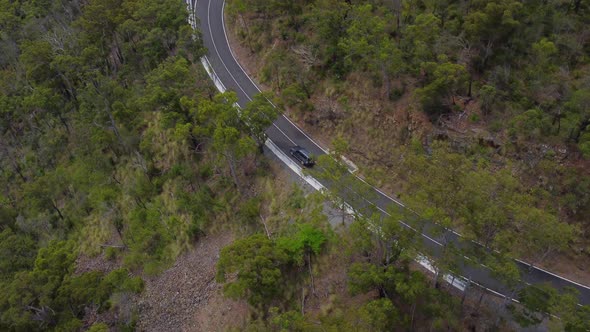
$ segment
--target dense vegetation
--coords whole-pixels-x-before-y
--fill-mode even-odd
[[[333,232],[323,207],[324,196],[319,194],[304,196],[302,191],[294,187],[282,198],[271,193],[261,197],[263,205],[268,207],[262,222],[264,231],[255,233],[237,241],[222,250],[218,264],[217,280],[224,283],[223,293],[232,298],[244,299],[251,305],[253,318],[246,328],[253,331],[267,330],[271,331],[286,330],[294,331],[313,330],[319,326],[323,329],[334,330],[384,331],[399,327],[414,328],[458,328],[461,324],[458,301],[445,292],[433,287],[423,273],[409,269],[415,251],[409,249],[417,233],[404,231],[393,218],[383,221],[383,237],[369,230],[368,221],[360,217],[347,228],[339,228],[340,232]],[[346,282],[345,295],[329,288],[336,287],[325,280],[326,276],[343,267],[342,275],[333,276]],[[365,296],[360,306],[347,308],[341,301],[347,301],[356,296]],[[318,298],[321,305],[332,309],[317,310]],[[341,218],[335,217],[338,225]]]
[[[234,29],[246,49],[259,58],[260,79],[274,89],[282,101],[307,129],[328,140],[338,137],[345,142],[345,154],[363,166],[361,171],[379,186],[391,188],[427,218],[434,218],[493,248],[511,252],[537,265],[561,252],[560,259],[583,262],[577,266],[588,266],[590,224],[585,216],[590,212],[590,165],[586,139],[588,135],[589,60],[590,40],[585,32],[590,18],[590,7],[583,1],[387,1],[351,1],[329,0],[287,1],[231,0],[227,8]],[[554,242],[546,255],[536,255],[538,248],[522,248],[538,243],[515,235],[523,234]],[[563,237],[559,239],[530,233],[538,228]]]
[[[415,234],[399,227],[396,213],[390,219],[358,217],[344,232],[334,232],[327,221],[323,196],[307,196],[296,187],[280,200],[274,189],[257,186],[269,169],[259,151],[265,138],[263,132],[276,112],[261,95],[239,113],[232,93],[216,94],[197,59],[205,53],[198,34],[187,25],[185,2],[174,0],[92,0],[24,1],[0,0],[0,317],[0,330],[19,331],[132,330],[138,317],[133,298],[145,287],[141,277],[158,274],[173,264],[177,256],[211,231],[231,225],[239,238],[220,253],[217,278],[227,296],[248,301],[252,310],[251,330],[309,330],[320,326],[333,330],[461,329],[468,305],[441,290],[440,278],[428,279],[412,267],[412,259],[420,249]],[[365,4],[327,0],[315,2],[232,1],[230,9],[243,20],[245,42],[254,50],[264,48],[262,28],[270,23],[286,43],[270,54],[262,75],[281,91],[285,103],[313,111],[314,77],[344,77],[356,71],[369,73],[376,86],[383,85],[385,100],[398,98],[414,88],[419,105],[432,116],[456,111],[459,95],[472,95],[489,117],[505,107],[515,114],[514,136],[534,139],[551,132],[551,139],[570,139],[586,152],[584,50],[566,38],[562,43],[572,46],[566,57],[554,49],[561,39],[537,29],[533,49],[539,65],[552,69],[539,83],[543,88],[562,71],[557,64],[564,59],[580,72],[560,81],[567,86],[553,104],[543,104],[511,75],[540,75],[539,69],[523,65],[496,75],[506,86],[487,78],[491,70],[508,59],[530,56],[526,41],[509,49],[501,44],[513,43],[524,8],[508,2],[488,6],[472,3],[474,18],[464,21],[457,5],[434,6],[395,2],[393,11],[381,3]],[[420,169],[422,176],[399,174],[418,193],[408,189],[409,202],[431,217],[464,227],[468,234],[512,255],[529,255],[532,244],[548,250],[538,260],[573,243],[578,228],[557,222],[563,213],[575,220],[587,210],[587,182],[565,165],[566,184],[549,182],[531,192],[506,170],[498,173],[484,157],[474,169],[472,160],[443,144],[426,147],[413,143],[414,154],[404,160],[406,169]],[[535,324],[549,312],[563,318],[553,321],[561,329],[587,331],[589,310],[577,307],[575,291],[559,294],[547,287],[515,288],[524,306],[510,308],[522,324]],[[561,35],[573,37],[588,8],[576,1],[569,7],[546,12],[546,18],[534,17],[533,23],[553,17]],[[296,53],[311,57],[306,71],[284,65],[291,55],[284,46],[298,46],[308,33],[315,50]],[[463,63],[452,48],[431,49],[454,35],[469,41],[469,50],[484,52]],[[320,280],[335,267],[343,267],[348,295],[339,298]],[[531,236],[514,248],[498,247],[525,225]],[[326,157],[323,176],[339,179],[347,172]],[[557,207],[543,205],[554,191],[569,193]],[[448,205],[442,199],[464,187],[482,191],[467,191]],[[108,267],[93,270],[83,267],[85,259],[95,259]],[[463,178],[437,171],[450,165],[467,175]],[[506,33],[492,32],[501,10]],[[469,28],[473,35],[461,35],[464,23],[486,22]],[[443,271],[452,269],[452,257],[438,263]],[[502,212],[502,219],[489,228],[490,215]],[[550,233],[534,227],[530,220],[542,220]],[[346,142],[340,141],[336,154],[351,151]],[[338,186],[330,195],[338,207]],[[483,202],[491,199],[498,204],[484,209]],[[549,170],[557,161],[548,158],[544,167]],[[557,126],[547,124],[556,111]],[[574,16],[568,29],[562,21]],[[449,191],[438,190],[452,181]],[[522,104],[533,111],[520,112]],[[499,256],[497,265],[509,261]],[[424,184],[424,173],[433,179]],[[346,300],[355,297],[358,307]],[[372,232],[377,222],[381,232]]]
[[[0,288],[0,330],[73,330],[89,327],[94,317],[110,310],[116,311],[121,328],[133,326],[136,315],[128,299],[142,288],[142,280],[133,275],[158,273],[173,263],[177,255],[188,248],[215,221],[226,221],[240,206],[237,190],[249,164],[251,177],[256,175],[255,142],[246,133],[230,94],[214,96],[207,77],[197,60],[204,51],[198,37],[188,24],[185,3],[174,0],[144,1],[127,0],[65,1],[0,1]],[[77,257],[98,255],[114,260],[119,269],[80,273]]]
[[[513,289],[513,296],[520,298],[525,308],[512,308],[514,316],[523,325],[539,323],[532,311],[563,313],[558,304],[566,300],[544,286],[529,290],[518,282],[520,276],[511,259],[522,258],[534,265],[551,266],[551,261],[566,261],[560,272],[586,271],[577,279],[584,283],[588,265],[590,225],[586,217],[590,207],[590,163],[585,138],[588,134],[588,55],[590,40],[585,32],[590,16],[589,4],[579,1],[528,2],[508,1],[351,1],[329,0],[283,1],[231,0],[228,5],[229,26],[241,41],[260,80],[274,90],[282,102],[306,129],[331,142],[336,157],[343,153],[362,165],[363,174],[377,185],[393,188],[406,204],[426,218],[460,231],[465,237],[482,243],[486,249],[464,252],[443,240],[443,258],[436,262],[441,271],[454,270],[465,255],[478,257]],[[322,176],[345,187],[355,184],[342,182],[342,174],[329,160],[324,160]],[[355,190],[364,193],[362,185],[357,184]],[[333,198],[341,197],[344,192],[335,192]],[[578,315],[578,322],[587,320]],[[581,327],[560,327],[574,330]]]

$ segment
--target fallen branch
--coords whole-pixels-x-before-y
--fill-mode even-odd
[[[99,246],[104,248],[105,247],[109,247],[121,249],[126,249],[126,246],[124,245],[114,245],[100,244]]]
[[[271,240],[271,235],[267,227],[264,217],[261,215],[259,215],[261,220],[262,225],[263,224],[266,234],[269,240],[270,238]]]

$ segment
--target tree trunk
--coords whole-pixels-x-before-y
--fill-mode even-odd
[[[301,300],[301,314],[304,315],[305,299],[305,287],[302,287]]]
[[[254,53],[254,49],[252,46],[251,39],[251,35],[249,27],[246,20],[244,18],[242,14],[240,13],[239,15],[242,22],[245,28],[246,32],[246,41],[249,49],[252,54]]]
[[[271,235],[269,231],[263,216],[261,215],[260,214],[260,219],[264,227],[266,234],[269,240],[270,238],[271,240]]]
[[[415,313],[417,305],[415,300],[414,303],[412,305],[411,313],[411,317],[410,330],[413,330],[413,326],[415,315]]]
[[[138,205],[144,209],[147,209],[145,204],[144,203],[141,199],[142,198],[136,197],[134,197],[135,200]]]
[[[58,117],[60,120],[60,121],[66,130],[67,133],[70,134],[70,129],[68,124],[66,120],[61,113],[62,112],[58,112]]]
[[[311,256],[311,252],[308,252],[308,265],[310,277],[312,293],[315,295],[316,294],[315,290],[314,281],[312,270]]]
[[[554,123],[554,125],[556,121],[557,123],[557,134],[561,133],[560,132],[561,124],[561,119],[562,115],[561,112],[562,110],[563,109],[559,108],[558,112],[555,118]]]
[[[20,177],[23,181],[23,182],[27,182],[27,179],[23,174],[20,167],[17,162],[13,159],[12,161],[14,169],[14,170]]]
[[[402,1],[404,0],[393,0],[393,3],[394,9],[396,13],[396,33],[399,35],[401,24],[401,17]]]
[[[476,308],[476,313],[480,312],[479,311],[480,306],[483,300],[485,293],[486,292],[482,290],[481,294],[478,301]]]
[[[106,247],[122,249],[126,249],[126,246],[122,245],[114,245],[100,244],[99,246],[104,248]]]
[[[118,129],[115,119],[110,110],[110,104],[107,108],[106,112],[109,118],[109,120],[111,124],[111,126],[119,142],[124,149],[125,146],[124,142],[123,140]]]
[[[590,125],[590,118],[585,118],[580,124],[578,127],[578,129],[574,139],[575,142],[578,143],[582,133],[585,129],[587,127]]]
[[[120,144],[124,147],[124,143],[117,126],[116,121],[112,113],[111,112],[111,107],[110,102],[108,99],[99,88],[99,83],[95,81],[92,81],[94,87],[97,94],[102,97],[104,103],[105,109],[105,111],[109,119],[110,124],[112,129],[116,136]]]
[[[383,62],[381,65],[382,69],[382,74],[386,91],[386,96],[388,101],[390,99],[391,89],[391,84],[389,75],[387,72],[386,66]]]
[[[44,325],[49,325],[47,326],[53,325],[56,323],[54,318],[55,314],[54,310],[47,306],[42,306],[41,308],[37,308],[33,306],[29,305],[25,309],[35,312],[32,318],[32,320],[44,323]]]
[[[575,0],[573,1],[574,5],[574,11],[577,15],[579,12],[582,0]]]
[[[235,162],[233,156],[232,157],[229,153],[227,156],[228,162],[230,169],[230,173],[234,182],[234,184],[239,194],[240,193],[241,193],[239,181],[237,175],[235,168]]]
[[[436,268],[436,271],[434,275],[433,285],[431,285],[435,288],[438,288],[438,282],[440,271],[439,273],[439,268]]]
[[[57,206],[56,202],[53,200],[51,200],[52,205],[53,209],[57,212],[60,218],[60,219],[65,220],[65,219],[59,208]]]

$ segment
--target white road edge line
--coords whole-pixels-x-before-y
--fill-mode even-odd
[[[326,154],[329,154],[329,151],[325,149],[318,143],[309,136],[291,120],[285,115],[281,111],[281,116],[289,122],[301,133],[313,143]],[[235,62],[240,68],[244,74],[256,89],[261,93],[263,93],[259,87],[248,74],[237,59],[231,47],[229,46],[230,53]],[[382,195],[388,198],[404,208],[405,206],[403,203],[380,190],[380,189],[369,184],[366,181],[349,170],[351,174],[355,175],[359,179],[367,184],[373,188]],[[222,25],[224,33],[225,38],[228,45],[230,45],[227,35],[225,24],[224,15],[224,10],[226,1],[224,0],[222,6]],[[267,99],[268,102],[276,108],[278,107],[271,101]]]
[[[326,190],[325,186],[323,185],[317,180],[311,176],[304,174],[301,167],[300,167],[290,158],[271,140],[267,138],[265,144],[269,149],[274,154],[286,165],[295,173],[317,191],[321,191]]]
[[[321,183],[311,176],[303,174],[301,168],[297,165],[279,148],[269,138],[264,144],[280,159],[299,176],[303,179],[316,190],[325,190],[325,188]],[[202,56],[201,61],[211,79],[220,92],[225,92],[226,88],[218,77],[206,56]],[[590,287],[571,280],[533,265],[533,268],[583,288],[590,290]],[[219,58],[228,73],[250,101],[251,99],[243,89],[229,70],[223,61],[217,49],[211,32],[210,23],[208,22],[211,37],[214,47]],[[371,185],[359,176],[355,175],[360,180],[384,196],[395,202],[400,206],[405,207],[403,203],[391,197],[377,188]],[[281,112],[282,116],[319,148],[328,154],[328,152],[304,132]],[[260,93],[261,91],[236,59],[230,46],[229,48],[231,56],[247,77]],[[196,21],[194,17],[197,1],[195,1],[193,10],[189,14],[189,23],[196,30]],[[222,6],[222,23],[226,42],[229,44],[225,27],[223,11],[225,6],[225,0]],[[472,281],[475,284],[495,294],[505,297],[507,296]],[[295,142],[273,123],[273,126],[277,128],[287,139],[295,145]],[[421,233],[424,237],[442,247],[442,244],[426,235]],[[375,206],[382,212],[390,216],[390,214],[373,203],[369,202]],[[417,262],[429,270],[433,266],[428,262],[428,269],[421,261]],[[415,229],[403,221],[398,221],[411,229]],[[527,265],[530,264],[519,259],[514,259],[523,264]],[[459,236],[463,236],[452,229],[448,229],[453,233]],[[453,284],[451,285],[463,291],[465,287],[460,288]],[[345,203],[350,210],[354,211],[349,205]],[[466,279],[462,275],[457,278]],[[208,4],[208,10],[210,7],[210,0]],[[190,6],[190,0],[186,2]],[[513,301],[519,303],[514,298]],[[209,10],[207,15],[209,18]],[[191,15],[193,16],[191,23]]]
[[[551,272],[539,267],[535,266],[532,267],[534,268],[548,274],[558,278],[563,279],[563,280],[576,285],[583,288],[590,290],[590,287],[571,280]],[[514,259],[517,261],[521,263],[526,265],[530,265],[530,264],[526,262],[519,259]]]
[[[406,207],[402,202],[392,197],[376,187],[370,184],[365,180],[353,172],[349,170],[350,173],[363,182],[371,187],[376,191],[402,207]],[[286,116],[281,111],[281,116],[291,123],[294,127],[319,148],[329,155],[329,152],[316,142]],[[576,282],[556,274],[535,266],[532,267],[536,269],[586,289],[590,290],[590,287]],[[240,68],[247,78],[260,93],[262,92],[258,86],[248,74],[236,58],[231,47],[229,47],[231,55],[235,62]],[[226,1],[223,0],[222,11],[222,26],[227,44],[230,45],[227,35],[224,18],[224,10]],[[459,237],[463,237],[463,235],[450,228],[446,229]],[[272,124],[295,145],[297,145],[279,128],[274,123]],[[232,77],[241,90],[247,95],[236,80],[232,74]],[[526,265],[530,265],[528,263],[516,258],[515,260]],[[440,245],[440,243],[426,236],[427,238]],[[376,205],[379,210],[390,215]],[[276,107],[273,102],[267,99],[274,107]],[[226,66],[226,69],[229,74],[229,70]],[[221,58],[217,51],[219,57]]]
[[[269,150],[275,154],[279,159],[308,184],[316,190],[323,191],[327,189],[320,182],[311,176],[302,173],[302,169],[285,154],[273,141],[267,138],[265,144]],[[224,85],[216,74],[207,57],[205,56],[200,60],[206,71],[216,87],[221,92],[227,91]],[[462,291],[466,290],[465,282],[461,281],[465,277],[457,277],[450,274],[445,274],[443,277],[446,281],[454,287]],[[421,255],[415,261],[426,269],[434,273],[436,269],[425,256]],[[351,214],[355,213],[354,209],[345,202],[347,212]],[[421,234],[425,237],[441,246],[440,243],[424,234]],[[390,215],[386,211],[375,205],[380,210],[385,214]],[[400,220],[398,221],[412,229],[414,228]],[[228,68],[225,69],[229,72]]]
[[[281,112],[281,116],[289,122],[301,133],[306,137],[320,149],[327,154],[330,153],[321,146],[321,145],[316,142],[301,129],[286,116]],[[247,73],[241,65],[237,60],[231,47],[229,47],[230,53],[235,62],[240,68],[245,75],[259,92],[262,93],[261,89],[258,86]],[[225,38],[228,45],[229,46],[230,44],[227,36],[227,32],[225,27],[224,12],[225,5],[226,1],[223,0],[222,9],[222,25]],[[272,101],[267,99],[273,107],[277,108]]]
[[[301,133],[325,153],[328,154],[330,152],[325,149],[318,143],[309,136],[291,120],[285,115],[281,111],[281,116],[289,122]],[[235,56],[233,51],[231,47],[229,47],[230,53],[235,62],[240,68],[244,74],[256,89],[261,93],[262,92],[258,85],[252,79],[241,65]],[[382,195],[388,198],[404,208],[405,206],[403,203],[396,199],[390,196],[379,189],[369,184],[363,179],[352,172],[350,173],[354,175],[359,179],[373,188]],[[224,33],[225,38],[228,45],[230,45],[227,35],[224,18],[224,10],[226,1],[224,0],[222,6],[222,25]],[[272,101],[266,99],[276,108],[277,108]],[[234,81],[238,82],[234,78]],[[242,90],[244,93],[246,91]]]
[[[210,16],[210,8],[211,0],[208,3],[208,8],[207,12],[209,32],[214,49],[217,54],[220,61],[224,67],[227,72],[240,90],[241,90],[248,100],[253,101],[250,97],[245,91],[231,72],[223,60],[216,46],[213,36],[210,21],[211,23]],[[275,124],[271,124],[278,130],[294,145],[297,145],[294,141]],[[218,78],[216,79],[219,80],[218,75],[214,75]],[[223,18],[223,11],[222,13],[222,20]],[[230,52],[231,54],[231,47]]]

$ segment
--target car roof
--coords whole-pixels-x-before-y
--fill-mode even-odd
[[[301,149],[297,150],[307,158],[310,158],[309,153],[308,151],[303,148],[299,148]]]
[[[305,156],[305,157],[310,158],[310,153],[304,148],[300,146],[294,146],[291,148],[295,151],[299,152]]]

